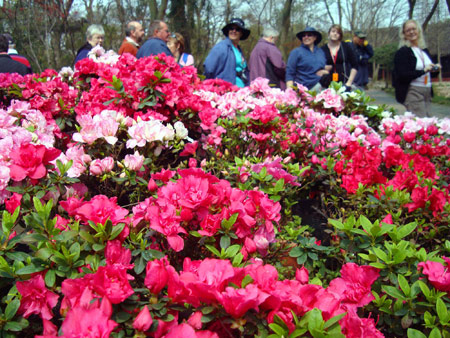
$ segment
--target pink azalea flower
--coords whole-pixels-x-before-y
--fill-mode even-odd
[[[168,281],[169,275],[167,271],[167,267],[169,263],[166,256],[159,260],[148,261],[146,268],[146,275],[144,283],[147,288],[149,289],[152,294],[157,294],[167,285]]]
[[[80,336],[88,338],[108,338],[118,324],[110,319],[110,314],[106,314],[101,308],[85,308],[77,307],[70,310],[69,311],[61,327],[63,337],[71,338],[80,337]]]
[[[133,322],[133,328],[139,331],[144,332],[149,330],[153,322],[150,312],[147,306],[144,306],[143,308]]]
[[[441,257],[445,260],[445,265],[441,264],[442,263],[432,261],[422,262],[418,264],[418,268],[419,272],[422,268],[422,273],[427,276],[429,281],[437,290],[447,292],[450,296],[450,271],[448,271],[450,266],[450,259],[446,257]]]
[[[224,306],[225,310],[234,318],[240,318],[246,314],[250,309],[259,310],[259,305],[265,301],[270,295],[261,291],[257,286],[253,284],[249,284],[243,289],[236,289],[231,287],[227,287],[224,292],[219,295],[219,299],[220,303]]]
[[[14,192],[12,196],[9,199],[5,200],[5,205],[6,209],[9,213],[13,214],[17,207],[19,207],[21,204],[22,195]]]
[[[114,265],[110,265],[105,267],[101,266],[93,276],[92,279],[93,290],[101,297],[107,297],[112,304],[119,304],[134,293],[134,291],[128,281],[134,279],[131,275],[127,275],[126,268],[116,264]]]
[[[52,310],[57,304],[59,296],[46,288],[43,276],[42,274],[38,274],[25,281],[17,281],[16,284],[17,289],[21,296],[21,303],[18,312],[22,314],[26,319],[32,314],[38,314],[42,319],[49,320],[53,318]]]
[[[124,159],[124,167],[131,171],[138,171],[142,168],[144,161],[144,156],[140,155],[139,152],[135,151],[134,155],[126,155]]]

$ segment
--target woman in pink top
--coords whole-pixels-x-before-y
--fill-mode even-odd
[[[185,43],[184,39],[182,35],[178,33],[173,33],[169,38],[167,44],[168,48],[169,48],[178,64],[183,67],[186,66],[194,66],[194,59],[192,55],[185,53],[184,52],[185,47]]]

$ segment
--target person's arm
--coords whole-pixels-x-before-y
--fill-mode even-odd
[[[298,58],[296,49],[294,49],[290,54],[288,60],[286,70],[286,83],[287,87],[293,87],[295,76],[296,67]]]
[[[219,62],[221,62],[221,56],[225,55],[225,53],[220,53],[220,49],[217,44],[211,50],[204,62],[204,74],[207,79],[212,79],[216,78],[218,71]]]
[[[352,68],[349,75],[347,82],[345,84],[346,86],[351,87],[353,83],[355,77],[357,73],[357,69],[353,68]]]
[[[365,46],[367,54],[369,55],[369,60],[372,56],[373,58],[374,52],[372,46],[369,44],[366,45],[368,46]]]

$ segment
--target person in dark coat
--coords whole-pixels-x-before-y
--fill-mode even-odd
[[[31,74],[31,70],[23,64],[19,62],[12,59],[10,55],[8,55],[8,51],[9,43],[7,37],[4,35],[0,35],[0,73],[17,73],[23,75]]]
[[[283,60],[281,52],[275,45],[276,40],[279,35],[278,31],[268,27],[263,30],[263,36],[255,46],[251,54],[249,62],[250,74],[250,81],[252,81],[259,77],[265,78],[269,79],[269,84],[284,90],[286,88],[284,80],[286,71],[286,65]]]
[[[94,24],[89,26],[86,33],[87,41],[77,52],[77,54],[74,63],[75,64],[82,59],[87,58],[89,53],[92,48],[98,45],[103,46],[104,37],[105,33],[103,27],[100,25]]]
[[[221,29],[226,38],[213,47],[204,62],[204,74],[208,80],[218,78],[227,81],[240,87],[248,86],[250,81],[248,67],[242,51],[239,45],[239,42],[247,39],[250,34],[250,30],[245,28],[245,25],[243,20],[239,18],[232,18],[228,24]]]
[[[342,82],[350,91],[357,73],[358,63],[352,47],[348,44],[342,41],[343,37],[343,32],[340,25],[335,24],[330,27],[328,34],[328,43],[322,47],[325,54],[327,66],[331,64],[332,68],[329,75],[321,79],[321,85],[326,88],[330,85],[331,81]]]
[[[13,38],[12,38],[11,34],[7,33],[4,34],[8,41],[9,45],[8,52],[12,59],[21,63],[28,67],[31,73],[32,73],[32,68],[30,63],[28,59],[24,56],[19,54],[17,50],[16,49],[16,45]]]
[[[425,47],[425,43],[421,26],[414,20],[407,20],[402,26],[399,33],[400,37],[399,49],[396,53],[394,59],[394,77],[393,82],[397,101],[405,106],[407,110],[418,116],[429,116],[431,105],[432,89],[430,72],[438,72],[442,67],[438,64],[434,64],[428,51]]]
[[[361,31],[357,31],[354,33],[352,46],[358,62],[358,66],[357,73],[355,77],[354,82],[358,87],[365,88],[369,81],[369,60],[374,54],[373,48],[366,39],[366,34]]]

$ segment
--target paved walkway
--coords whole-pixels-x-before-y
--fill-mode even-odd
[[[377,89],[370,89],[365,92],[375,100],[374,104],[380,105],[385,104],[390,107],[392,107],[396,110],[398,114],[402,114],[406,111],[405,107],[397,102],[394,97],[381,90]],[[434,116],[441,118],[447,117],[450,118],[450,106],[436,104],[432,104],[431,113]]]

